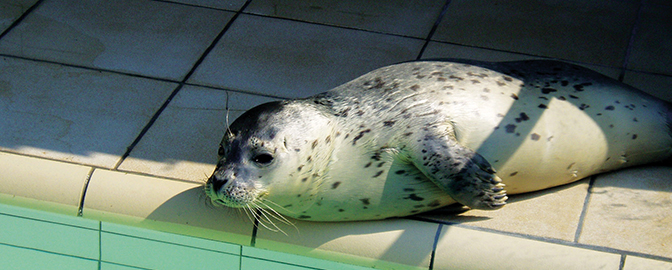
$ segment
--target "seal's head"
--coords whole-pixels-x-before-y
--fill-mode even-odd
[[[278,213],[290,206],[294,209],[309,204],[321,181],[319,169],[312,170],[316,167],[326,167],[329,151],[324,151],[325,147],[317,148],[318,142],[330,128],[330,121],[317,106],[296,101],[280,101],[262,104],[246,112],[232,123],[224,136],[219,149],[219,160],[212,176],[208,179],[205,187],[206,193],[216,205],[222,205],[250,210],[261,208],[277,208]]]

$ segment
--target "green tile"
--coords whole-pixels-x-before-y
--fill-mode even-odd
[[[195,265],[202,269],[228,269],[235,270],[239,269],[240,263],[239,255],[235,255],[206,249],[167,242],[152,240],[107,232],[103,232],[101,236],[101,252],[102,261],[115,263],[132,266],[155,269],[193,269]],[[176,242],[180,242],[183,240],[181,236],[175,236]],[[166,240],[172,240],[165,236]]]
[[[277,270],[298,270],[315,269],[313,268],[309,268],[292,265],[259,259],[243,257],[242,259],[241,270],[266,270],[270,269]]]
[[[120,265],[111,263],[103,262],[102,261],[100,270],[132,270],[143,269],[145,268],[140,268],[128,266]]]
[[[166,242],[174,244],[218,252],[228,253],[234,255],[240,255],[240,246],[238,245],[220,242],[211,240],[180,235],[134,227],[115,224],[114,223],[102,222],[102,231],[133,237],[162,242]]]
[[[23,247],[32,248],[62,254],[64,254],[93,259],[98,259],[99,253],[99,231],[91,229],[19,217],[0,214],[0,224],[2,224],[2,229],[0,229],[0,243]]]
[[[299,267],[297,268],[273,268],[277,270],[282,269],[306,269],[296,266],[291,265],[297,265],[310,268],[311,269],[347,269],[356,270],[373,269],[370,268],[352,265],[331,261],[308,257],[285,253],[257,248],[251,247],[243,246],[243,256],[242,269],[272,269],[259,266],[257,265],[287,265],[285,267]],[[254,260],[246,262],[246,259],[254,259]],[[257,258],[263,260],[256,260]]]
[[[4,204],[0,204],[0,214],[5,214],[9,215],[25,217],[26,218],[56,223],[97,230],[99,229],[99,221],[86,219],[79,217],[60,214],[37,210]]]
[[[14,247],[0,244],[0,264],[2,269],[83,269],[81,270],[89,269],[94,270],[98,269],[98,262],[94,260],[83,259],[70,256],[60,255],[47,252],[30,249]]]

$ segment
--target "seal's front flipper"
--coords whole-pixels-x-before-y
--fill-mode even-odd
[[[414,164],[438,186],[455,200],[460,203],[473,209],[492,210],[503,207],[506,203],[507,196],[500,178],[496,176],[495,171],[489,163],[482,156],[458,143],[453,136],[446,134],[439,134],[429,131],[420,138],[416,138],[421,144],[410,153]],[[442,130],[436,128],[432,130]]]
[[[454,163],[452,166],[461,167],[457,173],[445,181],[440,181],[448,194],[455,200],[473,209],[490,210],[498,209],[502,207],[506,204],[507,197],[504,189],[504,185],[488,162],[479,154],[472,152],[472,156],[465,159],[463,164]]]

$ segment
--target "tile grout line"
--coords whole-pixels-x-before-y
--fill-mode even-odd
[[[252,0],[247,0],[240,10],[235,13],[218,34],[197,60],[189,71],[179,83],[179,84],[173,91],[166,100],[143,128],[135,139],[127,148],[125,152],[113,167],[113,170],[118,170],[119,167],[125,160],[140,141],[153,125],[172,100],[186,84],[186,83],[195,72],[204,60],[214,48],[242,12],[249,4]]]
[[[436,231],[433,245],[432,250],[430,256],[430,263],[428,269],[429,270],[433,270],[436,256],[436,251],[440,237],[444,224],[439,223]]]
[[[451,2],[451,0],[446,0],[446,1],[439,14],[430,31],[425,39],[425,41],[418,55],[415,60],[420,60],[439,25],[446,13]]]
[[[623,270],[624,268],[627,256],[626,254],[621,254],[619,265],[619,270]]]
[[[588,205],[589,205],[592,192],[596,178],[596,176],[591,176],[588,187],[586,196],[584,199],[582,210],[580,214],[579,221],[577,225],[577,229],[576,229],[574,237],[573,242],[578,244],[579,243],[579,239],[581,235],[584,223],[585,217],[587,213]]]
[[[630,57],[632,52],[632,49],[641,19],[644,4],[645,0],[641,0],[636,15],[635,21],[630,32],[630,36],[623,59],[622,65],[619,72],[618,81],[623,82],[626,70],[629,64]]]
[[[92,167],[91,167],[85,179],[84,184],[82,188],[82,190],[80,194],[80,198],[78,206],[77,215],[79,217],[83,217],[84,204],[85,202],[86,195],[91,178],[96,168]]]
[[[0,40],[23,21],[27,16],[41,4],[44,0],[38,0],[37,2],[27,9],[6,29],[1,33],[0,34]]]

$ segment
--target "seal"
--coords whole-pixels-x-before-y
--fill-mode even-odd
[[[497,209],[505,205],[508,194],[530,192],[573,182],[591,175],[626,167],[663,160],[672,156],[672,107],[667,103],[617,81],[579,66],[553,61],[481,62],[462,60],[432,60],[397,64],[378,69],[324,93],[307,98],[266,103],[249,110],[231,124],[220,145],[216,169],[205,185],[205,191],[214,204],[244,209],[253,215],[270,221],[272,217],[286,221],[282,216],[315,221],[369,220],[410,215],[439,208],[457,202],[475,209]]]

